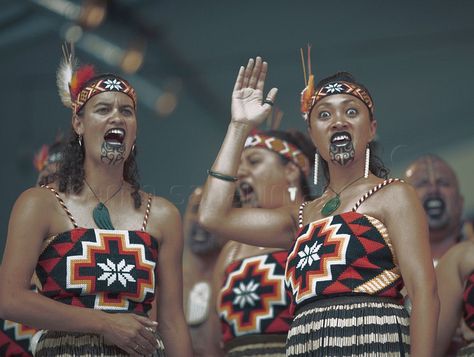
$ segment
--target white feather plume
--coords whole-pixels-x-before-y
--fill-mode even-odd
[[[72,44],[67,44],[67,43],[63,45],[63,57],[60,63],[59,67],[57,71],[57,83],[58,91],[60,98],[62,102],[66,107],[71,108],[72,104],[70,86],[72,79],[73,74],[77,66],[77,62],[74,56],[74,49]]]

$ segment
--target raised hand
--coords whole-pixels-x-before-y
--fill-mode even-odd
[[[264,85],[267,72],[268,64],[262,61],[262,57],[257,57],[255,61],[252,57],[245,68],[242,66],[239,71],[235,84],[232,96],[232,103],[231,107],[232,121],[251,125],[256,127],[264,121],[270,113],[272,106],[277,94],[278,88],[272,88],[264,99],[263,94]]]
[[[105,317],[106,323],[105,331],[103,333],[105,341],[116,345],[131,355],[136,356],[151,355],[156,350],[157,342],[155,333],[157,325],[157,323],[145,317],[130,313],[122,313],[112,314],[106,313]]]

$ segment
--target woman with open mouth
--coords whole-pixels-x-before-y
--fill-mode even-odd
[[[220,236],[247,244],[288,249],[285,274],[287,287],[291,295],[291,309],[294,315],[286,343],[287,356],[409,356],[433,356],[439,305],[430,252],[425,214],[413,188],[397,179],[387,179],[387,171],[371,152],[377,126],[373,111],[373,101],[367,89],[356,81],[349,73],[343,72],[322,80],[314,87],[314,77],[310,74],[301,98],[301,109],[308,126],[308,131],[318,153],[315,157],[315,168],[322,166],[327,182],[323,194],[315,200],[271,209],[259,208],[232,208],[231,201],[241,156],[249,133],[266,119],[278,91],[274,87],[264,98],[263,91],[268,65],[258,56],[239,70],[232,97],[231,122],[217,158],[209,173],[200,208],[200,224]],[[413,304],[410,318],[402,303],[401,289],[404,283]],[[319,175],[315,169],[315,181]],[[245,289],[251,292],[253,286]]]
[[[218,342],[222,342],[226,356],[286,356],[285,345],[291,319],[289,310],[290,304],[290,297],[285,288],[285,264],[288,250],[279,248],[267,248],[231,241],[224,246],[216,263],[213,293],[217,301],[217,312],[219,316],[222,334],[217,333],[217,350],[219,350]],[[273,130],[255,132],[246,139],[245,148],[242,154],[237,176],[238,177],[237,190],[242,208],[261,208],[270,209],[292,204],[297,206],[310,197],[310,193],[307,178],[310,171],[310,159],[314,153],[314,146],[304,134],[296,131],[280,131]],[[215,325],[214,330],[220,331]]]
[[[62,102],[72,110],[72,130],[57,171],[49,185],[27,190],[16,201],[11,216],[0,281],[0,312],[3,318],[20,322],[44,330],[36,347],[36,356],[109,356],[148,355],[167,356],[191,356],[189,337],[182,309],[182,238],[179,212],[169,201],[140,191],[136,159],[136,145],[137,125],[136,112],[137,100],[134,88],[124,79],[114,74],[96,74],[91,66],[76,67],[74,57],[67,50],[58,73],[58,84]],[[34,272],[37,277],[39,294],[29,291],[29,281]],[[158,270],[160,282],[157,290],[157,274]]]

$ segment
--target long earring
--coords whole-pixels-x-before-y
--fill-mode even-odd
[[[370,150],[369,146],[367,146],[366,151],[365,160],[364,177],[364,178],[368,178],[369,173],[370,155]]]
[[[314,156],[314,175],[313,179],[314,185],[316,185],[318,184],[318,180],[319,164],[319,155],[317,151]]]
[[[78,142],[80,147],[82,147],[82,135],[78,135]]]
[[[290,200],[291,202],[295,202],[296,198],[296,196],[298,188],[295,186],[290,186],[289,188],[288,186],[288,191],[290,196]]]

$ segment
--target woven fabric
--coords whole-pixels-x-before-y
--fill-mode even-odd
[[[287,356],[312,356],[316,357],[337,356],[408,356],[410,351],[409,332],[409,317],[404,307],[387,299],[368,296],[348,296],[340,298],[324,299],[307,305],[297,313],[288,334],[287,347]]]
[[[158,254],[158,242],[147,233],[139,231],[107,230],[77,228],[60,234],[53,238],[40,255],[36,268],[36,272],[39,282],[39,293],[50,298],[63,303],[76,306],[91,308],[112,312],[132,312],[145,315],[151,307],[155,291],[155,271]]]
[[[228,343],[234,339],[244,336],[257,335],[282,334],[286,336],[291,320],[289,309],[290,298],[285,288],[284,273],[284,267],[287,255],[286,250],[257,256],[249,257],[233,262],[226,268],[224,281],[220,293],[218,310],[221,322],[224,343]]]

